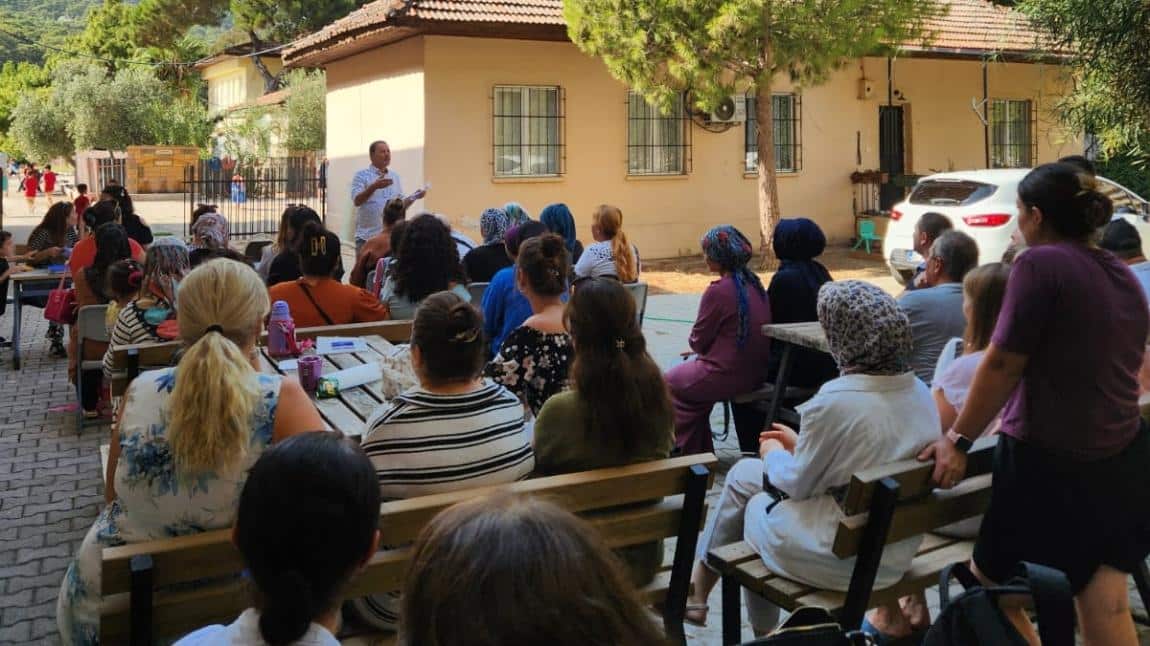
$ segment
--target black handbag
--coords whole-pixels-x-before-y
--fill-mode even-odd
[[[923,642],[923,646],[973,646],[986,644],[1026,646],[1027,642],[1009,621],[999,606],[998,599],[1005,595],[1032,595],[1038,622],[1038,630],[1043,646],[1071,646],[1075,645],[1074,626],[1075,611],[1069,581],[1061,571],[1044,566],[1027,563],[1020,564],[1018,574],[1002,586],[983,587],[965,562],[949,565],[940,574],[940,614],[930,628]],[[960,595],[952,599],[948,590],[953,578],[965,589]]]
[[[804,607],[796,610],[777,628],[769,635],[749,643],[748,646],[867,646],[873,643],[865,633],[857,630],[845,631],[827,610],[817,607]]]

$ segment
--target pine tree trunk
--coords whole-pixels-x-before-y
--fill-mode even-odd
[[[763,13],[763,43],[760,57],[761,73],[756,82],[756,103],[758,194],[760,229],[760,245],[762,268],[772,268],[776,262],[771,246],[774,228],[780,218],[780,213],[775,168],[775,146],[773,122],[772,83],[773,71],[770,36],[771,30],[770,2],[765,2]]]
[[[253,55],[250,56],[253,64],[262,76],[264,83],[264,95],[280,89],[282,72],[277,75],[273,75],[262,60],[258,52],[262,50],[264,45],[257,36],[254,31],[249,30],[249,34]]]

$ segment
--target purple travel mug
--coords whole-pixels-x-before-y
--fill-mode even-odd
[[[317,355],[307,355],[299,358],[298,363],[298,375],[300,383],[306,392],[311,393],[315,393],[318,387],[318,382],[322,375],[322,357]]]

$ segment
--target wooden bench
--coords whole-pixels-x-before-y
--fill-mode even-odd
[[[901,461],[855,474],[840,505],[845,516],[838,525],[832,550],[839,559],[857,558],[847,593],[821,589],[771,573],[753,548],[743,541],[709,551],[706,562],[722,576],[722,628],[724,645],[740,643],[741,605],[740,588],[746,588],[789,612],[804,606],[820,606],[834,613],[843,627],[859,627],[867,609],[937,585],[940,572],[947,564],[970,559],[974,542],[928,534],[942,527],[983,514],[989,502],[993,451],[996,441],[993,437],[979,440],[969,453],[966,478],[949,492],[937,492],[931,480],[933,462]],[[880,590],[872,590],[885,545],[921,535],[925,537],[906,575],[893,586]]]
[[[122,397],[128,386],[142,370],[170,366],[174,364],[183,345],[179,340],[159,343],[149,343],[121,346],[112,351],[110,388],[112,397]],[[296,329],[297,339],[313,339],[319,336],[379,336],[393,343],[405,343],[410,340],[412,320],[398,320],[330,326],[326,326]],[[266,332],[260,338],[260,343],[266,343]]]
[[[437,513],[456,503],[499,490],[544,497],[585,518],[600,531],[610,547],[619,548],[671,537],[677,538],[672,564],[641,592],[648,603],[661,605],[665,629],[680,642],[684,642],[683,619],[699,532],[706,515],[705,497],[716,461],[712,453],[545,478],[384,503],[379,517],[383,545],[408,545]],[[205,625],[231,622],[250,603],[238,577],[243,568],[242,559],[230,540],[229,528],[195,535],[103,549],[102,562],[102,601],[100,632],[102,644],[151,644],[153,637],[175,637]],[[348,598],[402,589],[411,553],[410,546],[379,551],[345,591]],[[195,581],[202,583],[194,587],[185,585]],[[174,590],[170,586],[186,584]]]

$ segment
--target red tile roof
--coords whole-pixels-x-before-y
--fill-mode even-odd
[[[1052,53],[1052,48],[1032,26],[1024,15],[1012,9],[982,0],[942,0],[949,7],[946,14],[928,21],[927,28],[934,36],[928,46],[924,47],[920,44],[906,44],[903,49],[914,52],[947,53],[993,53],[1022,55]]]
[[[515,30],[516,37],[530,38],[537,31],[548,39],[565,36],[565,24],[562,14],[562,0],[376,0],[326,27],[291,44],[284,52],[285,64],[299,66],[317,65],[420,33],[442,33],[447,28],[451,34],[480,36],[491,35],[492,26],[500,25]],[[1019,12],[983,0],[936,0],[950,8],[946,14],[930,21],[928,27],[935,37],[929,45],[911,44],[904,47],[908,52],[926,55],[972,55],[995,53],[1017,56],[1051,52],[1040,43],[1040,37]]]

